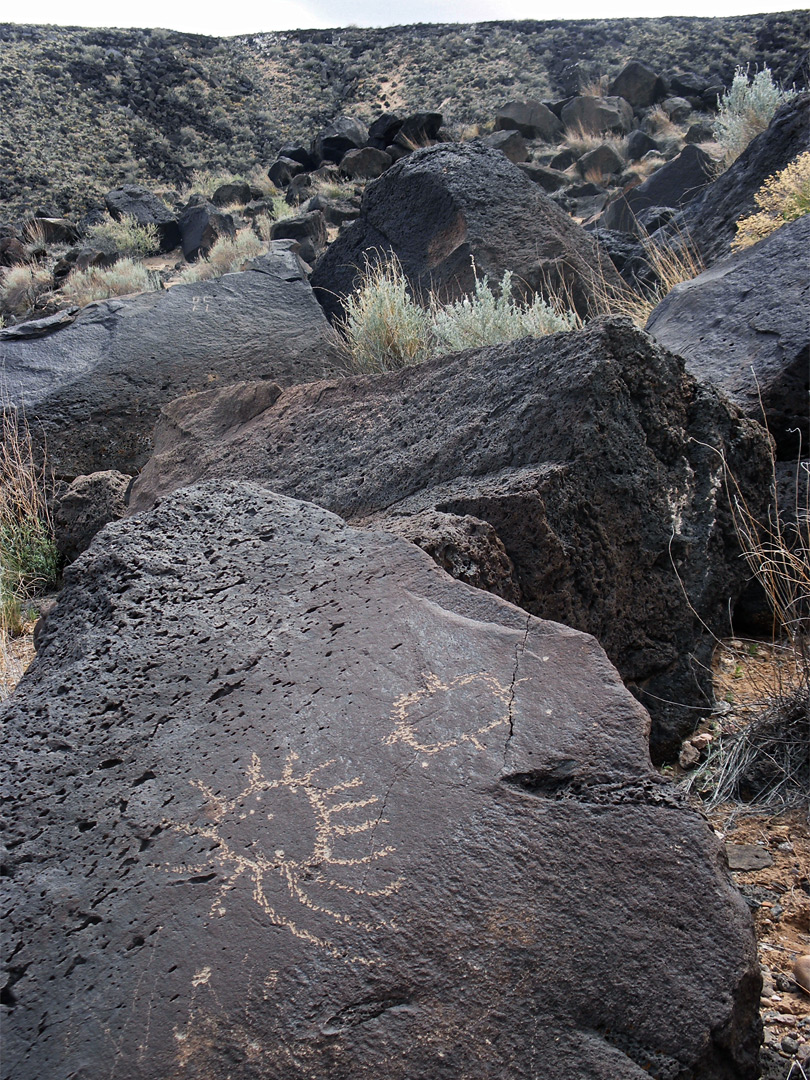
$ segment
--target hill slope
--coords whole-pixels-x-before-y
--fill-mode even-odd
[[[286,139],[309,139],[316,129],[343,111],[370,118],[384,110],[440,110],[449,124],[487,120],[505,99],[524,96],[555,97],[578,90],[589,78],[616,74],[628,59],[639,58],[665,75],[689,69],[728,85],[737,65],[770,66],[778,80],[790,80],[807,49],[806,12],[713,19],[682,18],[490,23],[284,32],[223,39],[159,30],[116,30],[0,25],[0,155],[5,163],[0,179],[0,216],[7,218],[41,206],[74,215],[98,201],[99,194],[125,179],[180,185],[194,168],[227,168],[237,172],[268,162]]]

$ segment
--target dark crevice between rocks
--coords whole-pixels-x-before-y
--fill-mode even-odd
[[[500,782],[534,797],[555,801],[569,801],[595,806],[644,805],[670,809],[683,810],[686,804],[684,798],[665,781],[651,776],[627,780],[615,780],[578,774],[579,763],[571,759],[565,759],[549,769],[514,773],[501,777]]]
[[[528,614],[521,642],[515,644],[515,661],[510,685],[507,711],[508,731],[504,748],[504,766],[505,766],[511,741],[514,734],[514,724],[513,711],[515,696],[515,690],[518,679],[518,673],[521,659],[524,654],[529,633],[532,616]]]

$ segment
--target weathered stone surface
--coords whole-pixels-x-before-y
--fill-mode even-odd
[[[305,168],[299,161],[281,156],[268,168],[268,176],[272,183],[278,187],[287,187],[291,182],[293,178],[303,173]]]
[[[662,103],[662,108],[669,118],[674,123],[680,123],[686,120],[691,114],[692,110],[692,106],[689,100],[681,97],[668,97]]]
[[[212,196],[212,201],[215,206],[222,207],[234,204],[239,204],[243,206],[250,202],[252,197],[252,193],[250,184],[243,182],[231,182],[219,186],[214,192]]]
[[[413,153],[364,190],[360,220],[348,226],[320,259],[311,278],[316,295],[330,318],[341,312],[340,298],[353,291],[366,256],[393,251],[418,294],[434,288],[442,299],[453,299],[475,291],[474,258],[478,273],[499,281],[506,270],[513,271],[516,281],[542,293],[549,287],[569,292],[578,309],[587,310],[599,285],[599,252],[592,239],[501,153],[475,141],[464,144],[443,145]],[[618,276],[612,284],[621,289]]]
[[[636,109],[650,106],[664,97],[666,93],[665,83],[657,73],[639,61],[630,61],[607,89],[610,95],[622,97]]]
[[[64,218],[38,217],[27,224],[32,241],[36,242],[40,241],[46,244],[74,244],[79,238],[79,232],[75,223]]]
[[[181,214],[179,221],[183,254],[185,259],[192,261],[207,254],[220,237],[235,238],[236,228],[232,215],[220,211],[211,203],[200,197],[189,203]]]
[[[447,577],[418,549],[394,537],[349,529],[327,512],[248,485],[225,483],[179,492],[146,517],[110,526],[69,571],[67,587],[43,628],[38,656],[6,714],[6,754],[13,763],[15,806],[4,884],[8,954],[4,1070],[16,1080],[108,1077],[116,1067],[131,1080],[176,1077],[287,1080],[411,1080],[442,1077],[572,1080],[638,1080],[649,1075],[748,1080],[757,1075],[759,972],[750,917],[721,864],[721,847],[703,820],[650,768],[645,745],[646,715],[626,691],[593,639],[539,619]]]
[[[628,161],[638,161],[651,150],[658,151],[658,144],[648,135],[639,129],[634,129],[627,138],[626,149]]]
[[[711,182],[714,175],[714,164],[710,156],[698,147],[690,143],[677,156],[659,169],[640,185],[622,193],[606,208],[600,223],[605,228],[629,232],[637,231],[637,216],[640,211],[652,206],[680,208],[693,199]]]
[[[810,276],[807,271],[810,247],[810,215],[781,227],[769,237],[718,262],[697,277],[675,287],[651,314],[646,328],[662,344],[685,358],[689,370],[700,379],[712,382],[753,418],[762,421],[763,411],[781,458],[796,458],[801,447],[810,447],[810,427],[808,423],[808,393],[810,389]]]
[[[624,160],[614,147],[607,143],[603,144],[584,154],[578,161],[578,169],[584,178],[590,173],[595,173],[600,176],[621,172],[625,165]]]
[[[54,515],[56,545],[61,556],[71,562],[82,552],[88,548],[95,535],[108,523],[123,518],[126,513],[125,496],[132,478],[113,469],[88,475],[77,477],[56,500]]]
[[[562,132],[562,126],[557,116],[543,103],[535,100],[509,101],[497,111],[495,124],[495,130],[516,130],[525,137],[531,139],[538,138],[548,142],[555,140]]]
[[[574,98],[563,107],[561,117],[564,127],[570,130],[580,129],[587,133],[598,134],[609,132],[620,134],[626,134],[631,130],[633,122],[633,111],[631,105],[621,97],[596,97],[583,95]]]
[[[154,224],[157,228],[162,251],[170,251],[180,244],[180,232],[176,216],[163,201],[147,189],[137,185],[130,184],[110,191],[104,197],[105,204],[112,217],[118,220],[124,217],[132,217],[140,225]]]
[[[730,168],[699,194],[673,223],[674,234],[689,235],[699,249],[707,266],[730,253],[738,220],[756,212],[755,196],[766,179],[782,169],[799,154],[810,149],[810,93],[804,92],[780,108],[766,131],[756,137]]]
[[[529,156],[525,141],[520,132],[513,130],[499,130],[485,137],[483,141],[487,145],[501,151],[511,161],[516,164],[526,162]]]
[[[353,117],[339,117],[318,134],[313,141],[310,157],[319,164],[325,161],[339,163],[342,158],[349,150],[363,147],[368,142],[369,132],[365,125]]]
[[[571,177],[559,170],[531,162],[525,162],[518,166],[524,174],[546,192],[554,192],[566,187],[571,183]]]
[[[409,151],[418,148],[423,147],[438,137],[443,121],[442,114],[434,112],[421,112],[408,115],[402,121],[393,139],[393,143]]]
[[[349,177],[365,179],[374,179],[382,175],[392,164],[392,157],[383,150],[370,146],[361,149],[349,150],[340,161],[340,171]]]
[[[246,272],[130,298],[105,301],[86,307],[74,320],[34,339],[22,339],[0,330],[0,365],[4,387],[12,404],[24,406],[35,439],[46,441],[49,462],[59,475],[67,478],[111,468],[134,474],[150,455],[151,433],[161,405],[179,394],[248,378],[274,379],[283,384],[309,381],[340,369],[337,354],[328,339],[328,326],[306,280],[300,261],[288,249],[289,243],[281,243]]]
[[[320,210],[311,210],[299,216],[278,220],[272,224],[270,234],[272,239],[291,239],[299,245],[299,254],[306,263],[312,264],[327,245],[327,237],[326,218]]]
[[[348,518],[377,523],[429,511],[477,518],[491,524],[513,564],[526,610],[593,633],[653,714],[653,752],[657,760],[674,751],[694,725],[694,708],[711,696],[709,666],[713,643],[694,616],[694,609],[715,632],[728,631],[728,613],[746,578],[723,497],[718,449],[722,449],[752,505],[760,505],[770,475],[768,442],[762,430],[684,372],[682,361],[659,348],[626,320],[599,320],[584,332],[466,352],[385,376],[355,377],[287,390],[269,409],[223,433],[220,420],[250,388],[190,397],[167,405],[155,434],[155,454],[132,487],[131,508],[150,507],[159,495],[202,478],[255,479],[282,493],[312,500]]]

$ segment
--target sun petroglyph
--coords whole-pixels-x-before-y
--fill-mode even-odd
[[[383,740],[387,744],[403,743],[422,754],[433,755],[469,742],[480,751],[487,749],[482,741],[489,732],[510,723],[510,709],[515,687],[520,680],[507,686],[491,675],[479,672],[458,675],[444,683],[434,672],[423,675],[424,685],[417,690],[401,695],[394,703],[391,716],[394,722],[394,730]],[[497,714],[483,723],[464,730],[465,717],[480,715],[477,700],[481,696],[492,701]]]
[[[340,958],[362,963],[369,962],[337,948],[323,932],[300,925],[301,921],[346,925],[370,932],[384,926],[395,927],[379,918],[371,922],[365,901],[385,897],[399,891],[401,878],[373,890],[355,882],[355,870],[373,865],[393,853],[394,847],[373,848],[362,838],[387,820],[379,814],[367,818],[362,813],[379,802],[378,795],[362,797],[360,776],[327,786],[323,775],[336,764],[335,758],[296,774],[297,753],[290,752],[278,777],[266,777],[259,757],[254,753],[244,775],[245,785],[232,797],[211,790],[199,781],[191,781],[206,799],[210,824],[180,824],[176,827],[188,835],[211,841],[213,845],[204,865],[175,867],[177,873],[203,873],[213,870],[223,879],[210,910],[213,915],[225,915],[227,898],[241,878],[252,884],[252,898],[274,925],[282,926],[299,939],[324,948]],[[356,898],[350,910],[341,910],[340,897]],[[300,906],[300,918],[292,918],[290,901]]]

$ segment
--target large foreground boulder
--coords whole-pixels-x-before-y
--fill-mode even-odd
[[[339,359],[328,337],[329,327],[312,294],[301,263],[283,242],[246,272],[125,299],[113,299],[88,306],[70,323],[60,322],[50,334],[24,339],[0,330],[0,377],[10,404],[24,408],[33,435],[47,447],[48,461],[57,474],[67,478],[113,468],[129,474],[136,472],[149,456],[151,433],[161,405],[179,395],[218,383],[270,378],[283,385],[321,378],[339,368]]]
[[[810,214],[781,227],[769,237],[722,260],[693,279],[676,286],[652,313],[646,328],[662,344],[686,359],[688,369],[700,378],[713,382],[751,417],[766,420],[781,458],[794,458],[810,445],[810,426],[808,422],[808,395],[810,384]]]
[[[714,642],[703,626],[727,633],[729,608],[742,587],[744,570],[723,498],[721,450],[755,507],[767,487],[769,446],[764,431],[686,373],[682,363],[625,320],[604,319],[584,331],[457,354],[385,376],[356,377],[287,390],[261,412],[253,403],[255,386],[199,395],[168,405],[155,432],[155,454],[133,486],[131,509],[148,508],[161,494],[203,478],[253,478],[282,493],[312,500],[349,519],[383,523],[420,514],[419,529],[426,549],[441,553],[445,539],[441,521],[426,531],[425,510],[489,523],[513,565],[522,607],[594,634],[654,716],[652,751],[657,760],[673,753],[711,698],[710,659]],[[476,537],[469,561],[479,567],[484,536]],[[245,413],[248,421],[227,423],[229,414]],[[502,551],[492,550],[491,565],[500,565]],[[458,548],[459,532],[448,538]]]
[[[186,489],[143,518],[110,526],[68,572],[68,585],[44,626],[39,654],[6,714],[6,754],[14,763],[15,813],[8,833],[4,1076],[14,1080],[189,1077],[198,1080],[420,1080],[424,1078],[588,1080],[642,1080],[650,1075],[708,1080],[752,1080],[757,1074],[759,975],[750,916],[723,867],[720,845],[704,821],[651,769],[646,750],[647,719],[592,638],[533,618],[499,599],[451,580],[417,548],[393,536],[353,530],[321,508],[278,497],[257,486],[225,483]]]
[[[496,149],[475,141],[464,144],[447,144],[419,151],[400,161],[364,190],[360,219],[342,231],[317,264],[310,282],[330,318],[342,312],[341,298],[353,291],[366,261],[393,252],[415,291],[424,298],[432,289],[443,302],[474,292],[476,271],[496,283],[507,269],[515,273],[515,284],[543,293],[560,292],[584,315],[604,290],[603,275],[609,287],[623,289],[611,264],[588,234]]]
[[[778,110],[767,130],[755,138],[743,153],[726,172],[699,194],[672,223],[673,236],[688,236],[699,249],[707,266],[730,253],[737,221],[756,212],[755,197],[766,179],[784,168],[799,154],[810,149],[810,92],[798,95]]]

